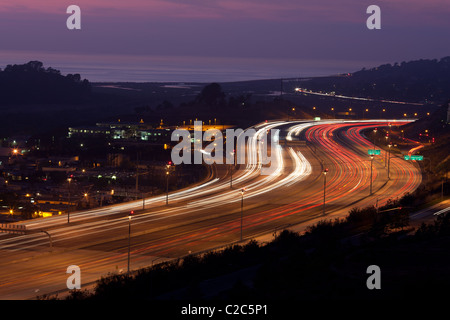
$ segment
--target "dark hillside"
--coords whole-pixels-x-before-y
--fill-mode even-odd
[[[8,65],[2,72],[0,69],[0,105],[46,104],[69,103],[79,103],[84,102],[89,99],[91,92],[91,86],[88,80],[81,80],[80,74],[69,74],[65,76],[61,75],[60,71],[50,67],[46,69],[43,66],[42,62],[36,61],[31,61],[23,65]]]

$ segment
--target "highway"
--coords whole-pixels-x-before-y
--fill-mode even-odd
[[[387,126],[389,122],[376,120],[360,121],[331,120],[327,121],[275,121],[257,125],[255,135],[249,139],[247,147],[250,155],[257,155],[261,150],[260,139],[267,130],[280,129],[280,146],[271,156],[275,170],[268,176],[261,175],[261,163],[241,165],[233,173],[233,188],[230,188],[230,165],[213,165],[211,177],[202,184],[170,193],[167,207],[164,195],[145,199],[145,210],[142,200],[70,214],[70,225],[65,215],[22,222],[30,234],[0,234],[0,295],[0,299],[32,299],[39,295],[66,290],[67,266],[78,265],[81,269],[82,287],[109,273],[127,272],[128,254],[128,231],[130,226],[130,264],[132,270],[193,253],[221,247],[240,241],[241,233],[244,241],[252,238],[269,239],[275,230],[286,228],[301,231],[307,226],[320,220],[345,216],[351,208],[358,206],[381,205],[417,188],[421,182],[420,169],[414,161],[404,161],[400,156],[391,156],[390,161],[390,179],[388,179],[384,151],[372,161],[372,194],[370,194],[370,180],[371,162],[366,150],[374,146],[361,134],[364,129]],[[324,177],[323,170],[327,168],[324,208]],[[52,248],[48,236],[39,230],[44,230],[51,235]],[[128,216],[132,209],[135,213],[130,220]],[[398,121],[396,126],[407,122]]]

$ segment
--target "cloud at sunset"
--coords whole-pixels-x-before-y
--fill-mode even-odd
[[[282,20],[308,20],[323,19],[327,21],[343,21],[354,22],[361,18],[361,11],[373,2],[365,0],[344,0],[340,1],[328,0],[304,1],[282,0],[278,1],[264,0],[147,0],[130,0],[126,1],[118,0],[103,1],[97,0],[81,0],[73,1],[47,0],[42,1],[26,0],[16,0],[12,2],[4,2],[0,4],[0,12],[7,12],[15,15],[20,20],[20,14],[31,11],[40,13],[59,14],[72,3],[81,7],[86,14],[100,16],[121,15],[162,18],[211,19],[222,19],[233,20],[237,19]],[[428,12],[442,13],[450,11],[447,0],[431,0],[426,2],[417,0],[396,0],[392,1],[380,0],[375,3],[387,9],[400,14],[411,14],[418,15],[422,13],[426,16]]]
[[[381,0],[374,2],[370,0],[320,0],[312,1],[290,0],[119,0],[77,0],[73,1],[49,0],[40,1],[30,0],[17,0],[0,3],[0,32],[1,50],[33,53],[40,51],[69,54],[103,54],[186,57],[206,57],[212,59],[270,59],[284,61],[291,60],[335,62],[347,68],[349,61],[355,61],[355,66],[370,61],[377,63],[403,61],[422,58],[440,58],[450,54],[450,45],[447,40],[450,36],[450,7],[447,0],[432,0],[425,2],[421,0]],[[67,7],[73,4],[80,6],[82,14],[82,30],[72,32],[66,29]],[[375,3],[381,7],[382,29],[372,32],[366,28],[367,7]]]

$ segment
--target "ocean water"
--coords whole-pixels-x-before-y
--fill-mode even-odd
[[[83,79],[87,79],[91,82],[221,82],[286,78],[296,78],[328,75],[358,71],[363,67],[371,67],[379,64],[371,62],[308,60],[282,59],[260,59],[220,57],[155,56],[98,54],[72,54],[66,53],[10,51],[2,50],[0,54],[0,69],[9,64],[23,64],[32,60],[38,60],[44,63],[44,67],[50,67],[60,70],[62,74],[79,73]]]

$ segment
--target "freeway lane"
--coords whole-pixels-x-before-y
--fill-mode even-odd
[[[323,122],[279,122],[260,125],[261,132],[270,128],[280,128],[291,138],[276,151],[277,170],[270,176],[260,176],[261,165],[241,166],[239,171],[233,174],[233,189],[229,188],[228,165],[218,166],[217,171],[223,173],[206,184],[191,191],[183,190],[169,206],[164,206],[165,197],[146,199],[150,207],[132,218],[131,259],[132,269],[151,264],[156,259],[169,259],[239,241],[241,226],[241,188],[245,187],[242,227],[244,239],[272,233],[274,229],[290,225],[303,226],[323,218],[323,165],[328,166],[326,218],[346,215],[349,208],[362,204],[374,204],[385,192],[391,197],[399,196],[403,192],[416,188],[420,182],[420,170],[412,163],[396,161],[391,162],[391,180],[387,180],[386,170],[380,161],[374,161],[374,175],[373,196],[368,195],[370,163],[367,159],[367,142],[361,134],[361,129],[373,126],[382,126],[381,122]],[[0,276],[0,298],[35,298],[37,287],[40,294],[65,289],[66,267],[73,264],[81,266],[83,284],[94,281],[108,272],[126,271],[128,244],[128,218],[118,212],[142,205],[140,201],[119,207],[101,209],[102,217],[97,210],[73,214],[79,220],[69,226],[56,217],[54,225],[52,219],[30,222],[29,227],[45,227],[52,235],[55,250],[49,252],[47,238],[42,234],[19,236],[3,235],[0,239],[0,265],[4,271]],[[248,146],[253,152],[258,152],[257,135]],[[298,137],[307,139],[308,146],[293,143]]]

